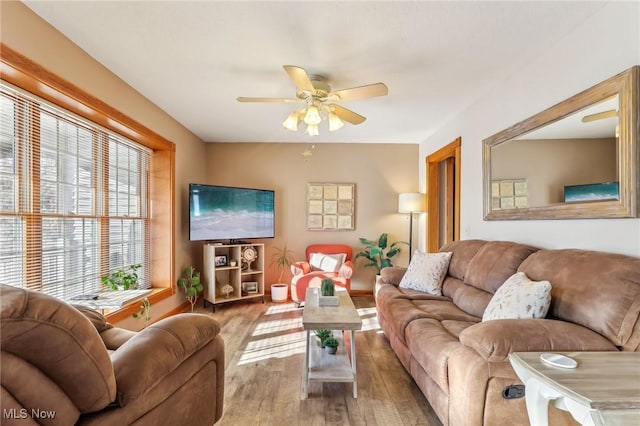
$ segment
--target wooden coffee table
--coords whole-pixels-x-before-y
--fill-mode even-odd
[[[547,406],[550,402],[556,407],[570,412],[575,419],[584,425],[640,425],[640,352],[561,352],[577,361],[578,365],[575,369],[567,369],[550,366],[540,360],[540,352],[518,352],[509,354],[509,359],[516,373],[525,385],[525,396],[529,419],[532,425],[546,426],[548,422],[547,413]]]
[[[339,306],[318,306],[317,300],[314,294],[320,290],[316,288],[307,288],[303,316],[303,327],[306,332],[306,345],[304,371],[304,376],[302,386],[302,399],[306,399],[308,395],[308,385],[311,380],[326,382],[353,382],[353,397],[357,399],[356,348],[354,334],[354,330],[360,330],[362,326],[362,320],[347,292],[336,290],[336,295],[339,301]],[[334,336],[340,343],[336,355],[329,354],[317,345],[316,338],[311,331],[319,329],[334,330]],[[350,351],[347,351],[345,333],[348,333]]]

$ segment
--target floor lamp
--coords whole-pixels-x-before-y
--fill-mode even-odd
[[[409,233],[409,261],[411,260],[412,254],[413,222],[413,213],[421,213],[425,212],[425,198],[424,194],[418,193],[399,193],[398,212],[401,213],[408,213],[409,215],[410,226]]]

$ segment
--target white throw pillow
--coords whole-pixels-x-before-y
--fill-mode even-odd
[[[452,252],[431,253],[425,253],[416,251],[412,257],[408,268],[399,285],[400,288],[417,290],[434,295],[442,295],[442,284],[447,272]]]
[[[311,253],[309,263],[311,267],[315,270],[321,270],[325,272],[338,272],[338,271],[346,259],[346,253],[333,254]]]
[[[518,272],[506,280],[498,289],[491,299],[483,315],[483,321],[499,319],[521,319],[544,318],[549,308],[551,300],[551,283],[548,281],[531,281],[524,272]]]

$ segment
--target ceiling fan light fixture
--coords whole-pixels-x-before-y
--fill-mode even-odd
[[[338,130],[344,126],[344,123],[335,113],[331,112],[328,119],[329,123],[329,130],[332,131]]]
[[[307,135],[312,136],[318,136],[319,134],[318,125],[316,124],[308,124],[306,129],[305,132]]]
[[[312,105],[310,105],[307,109],[306,113],[303,120],[307,125],[316,125],[316,129],[318,124],[322,121],[322,118],[316,106]]]
[[[282,124],[285,128],[291,131],[297,131],[300,116],[299,111],[293,111]]]

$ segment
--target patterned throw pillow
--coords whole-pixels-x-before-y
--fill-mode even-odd
[[[524,272],[518,272],[506,280],[498,289],[491,299],[483,315],[483,321],[499,319],[521,319],[544,318],[550,306],[551,298],[551,283],[548,281],[531,281]]]
[[[431,253],[425,253],[416,251],[413,256],[406,272],[399,284],[400,288],[417,290],[434,295],[442,295],[442,283],[447,272],[452,252]]]
[[[311,253],[309,263],[314,270],[321,270],[325,272],[338,272],[338,271],[346,259],[346,253],[333,254]]]

